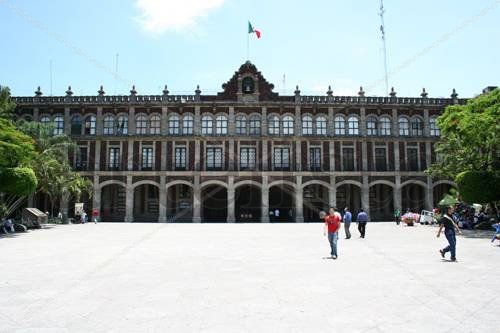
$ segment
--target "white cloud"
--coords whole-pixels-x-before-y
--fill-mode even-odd
[[[225,0],[136,0],[136,5],[141,12],[138,20],[144,30],[151,32],[160,34],[170,30],[178,31],[195,26],[199,17],[207,16],[210,12],[219,7],[223,4]]]

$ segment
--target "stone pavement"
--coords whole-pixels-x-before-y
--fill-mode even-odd
[[[500,247],[492,246],[488,238],[458,237],[458,263],[442,261],[437,250],[446,243],[445,237],[435,238],[436,228],[427,226],[399,227],[392,223],[367,224],[367,239],[358,239],[356,230],[350,240],[339,239],[339,260],[324,259],[330,252],[320,224],[103,224],[63,225],[0,239],[0,332],[313,332],[498,332],[498,294]]]

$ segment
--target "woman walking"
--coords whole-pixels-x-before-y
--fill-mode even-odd
[[[444,228],[445,237],[447,238],[449,245],[443,249],[440,249],[439,251],[442,257],[445,258],[445,254],[450,251],[451,255],[450,261],[456,261],[456,237],[455,231],[461,235],[461,231],[451,217],[453,211],[453,207],[447,207],[444,214],[440,220],[440,226],[437,235],[438,239],[443,228]]]

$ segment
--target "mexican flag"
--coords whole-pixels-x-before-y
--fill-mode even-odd
[[[255,33],[258,39],[261,37],[261,33],[260,30],[255,29],[249,21],[248,24],[248,32],[249,34],[254,33]]]

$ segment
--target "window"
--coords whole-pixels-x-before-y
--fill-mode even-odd
[[[228,127],[228,121],[226,116],[224,115],[220,115],[216,117],[216,135],[227,135]]]
[[[169,133],[171,135],[179,135],[180,133],[180,119],[178,115],[176,114],[172,114],[169,119],[168,123]]]
[[[240,115],[236,117],[236,125],[235,123],[236,131],[236,135],[247,135],[246,117],[242,115]]]
[[[222,148],[218,147],[207,147],[206,162],[206,166],[207,170],[222,170],[223,165],[223,161]]]
[[[64,134],[64,117],[59,115],[54,118],[54,132],[53,130],[54,135],[60,135]]]
[[[49,116],[43,115],[45,116],[41,116],[40,118],[40,122],[43,124],[47,124],[50,123],[51,120]]]
[[[386,149],[384,148],[375,148],[375,165],[376,171],[387,171],[386,153]]]
[[[82,133],[82,119],[80,115],[76,115],[72,117],[71,122],[71,134],[74,135],[81,135]]]
[[[136,118],[136,134],[147,134],[147,122],[148,124],[147,117],[144,115],[138,115]]]
[[[116,131],[118,135],[127,135],[128,133],[128,116],[126,115],[121,115],[118,117],[117,124],[117,131]]]
[[[345,120],[343,116],[339,115],[336,115],[334,119],[334,131],[335,135],[345,135]]]
[[[429,122],[430,128],[430,135],[433,136],[440,136],[440,131],[437,124],[437,120],[434,116],[433,118],[430,118],[430,124]]]
[[[327,120],[324,116],[320,116],[316,118],[316,135],[326,135],[327,133],[327,129],[326,131],[327,125]]]
[[[290,116],[285,116],[283,119],[283,134],[286,135],[293,135],[294,133],[294,119]]]
[[[85,123],[84,134],[89,135],[95,135],[96,133],[96,117],[92,115],[85,118]]]
[[[382,116],[379,120],[380,131],[380,135],[385,136],[390,136],[391,134],[391,120],[390,118],[386,116]]]
[[[268,133],[271,135],[279,135],[280,133],[280,122],[278,117],[276,116],[270,116],[268,122]]]
[[[343,171],[353,171],[355,170],[354,165],[354,148],[348,148],[344,147],[343,149],[342,147],[342,155]]]
[[[369,118],[368,116],[366,123],[367,131],[367,135],[370,136],[374,136],[378,135],[377,126],[377,119],[374,117],[370,116]]]
[[[305,135],[312,135],[313,133],[313,120],[311,116],[307,115],[306,115],[302,117],[302,134]]]
[[[175,150],[175,169],[178,170],[186,170],[186,147],[176,147]]]
[[[76,170],[81,171],[87,170],[88,166],[88,157],[87,153],[88,149],[86,146],[82,146],[78,147],[78,153],[76,159]]]
[[[152,115],[150,119],[150,134],[155,135],[159,135],[161,132],[161,117],[158,115]]]
[[[348,118],[348,135],[359,135],[359,122],[357,117],[353,116],[352,116]]]
[[[192,115],[187,115],[183,117],[182,129],[182,133],[185,135],[193,135],[194,121],[194,119]]]
[[[311,147],[309,150],[309,167],[310,171],[320,171],[321,169],[321,148],[317,147]]]
[[[254,115],[250,117],[250,123],[249,125],[250,135],[260,135],[261,133],[261,121],[260,116],[256,115]]]
[[[115,120],[113,116],[109,115],[107,116],[105,116],[103,123],[103,134],[106,135],[112,135],[114,134]]]
[[[289,148],[274,148],[273,160],[274,164],[274,170],[289,170],[290,166],[290,159]]]
[[[116,147],[110,147],[109,150],[108,166],[108,170],[119,170],[120,168],[120,148]]]
[[[206,115],[202,117],[202,134],[206,135],[210,135],[213,134],[213,120],[211,116]]]
[[[418,160],[418,149],[416,148],[408,148],[407,151],[408,171],[419,171]]]
[[[400,117],[399,120],[399,135],[402,136],[408,136],[409,134],[409,124],[408,119],[404,117]]]
[[[423,121],[419,118],[413,118],[411,121],[411,135],[414,136],[422,136],[423,134]]]
[[[256,165],[256,149],[254,148],[241,148],[240,151],[240,170],[254,170]]]
[[[153,164],[153,148],[151,147],[143,147],[142,150],[142,160],[141,169],[144,170],[152,170]]]

